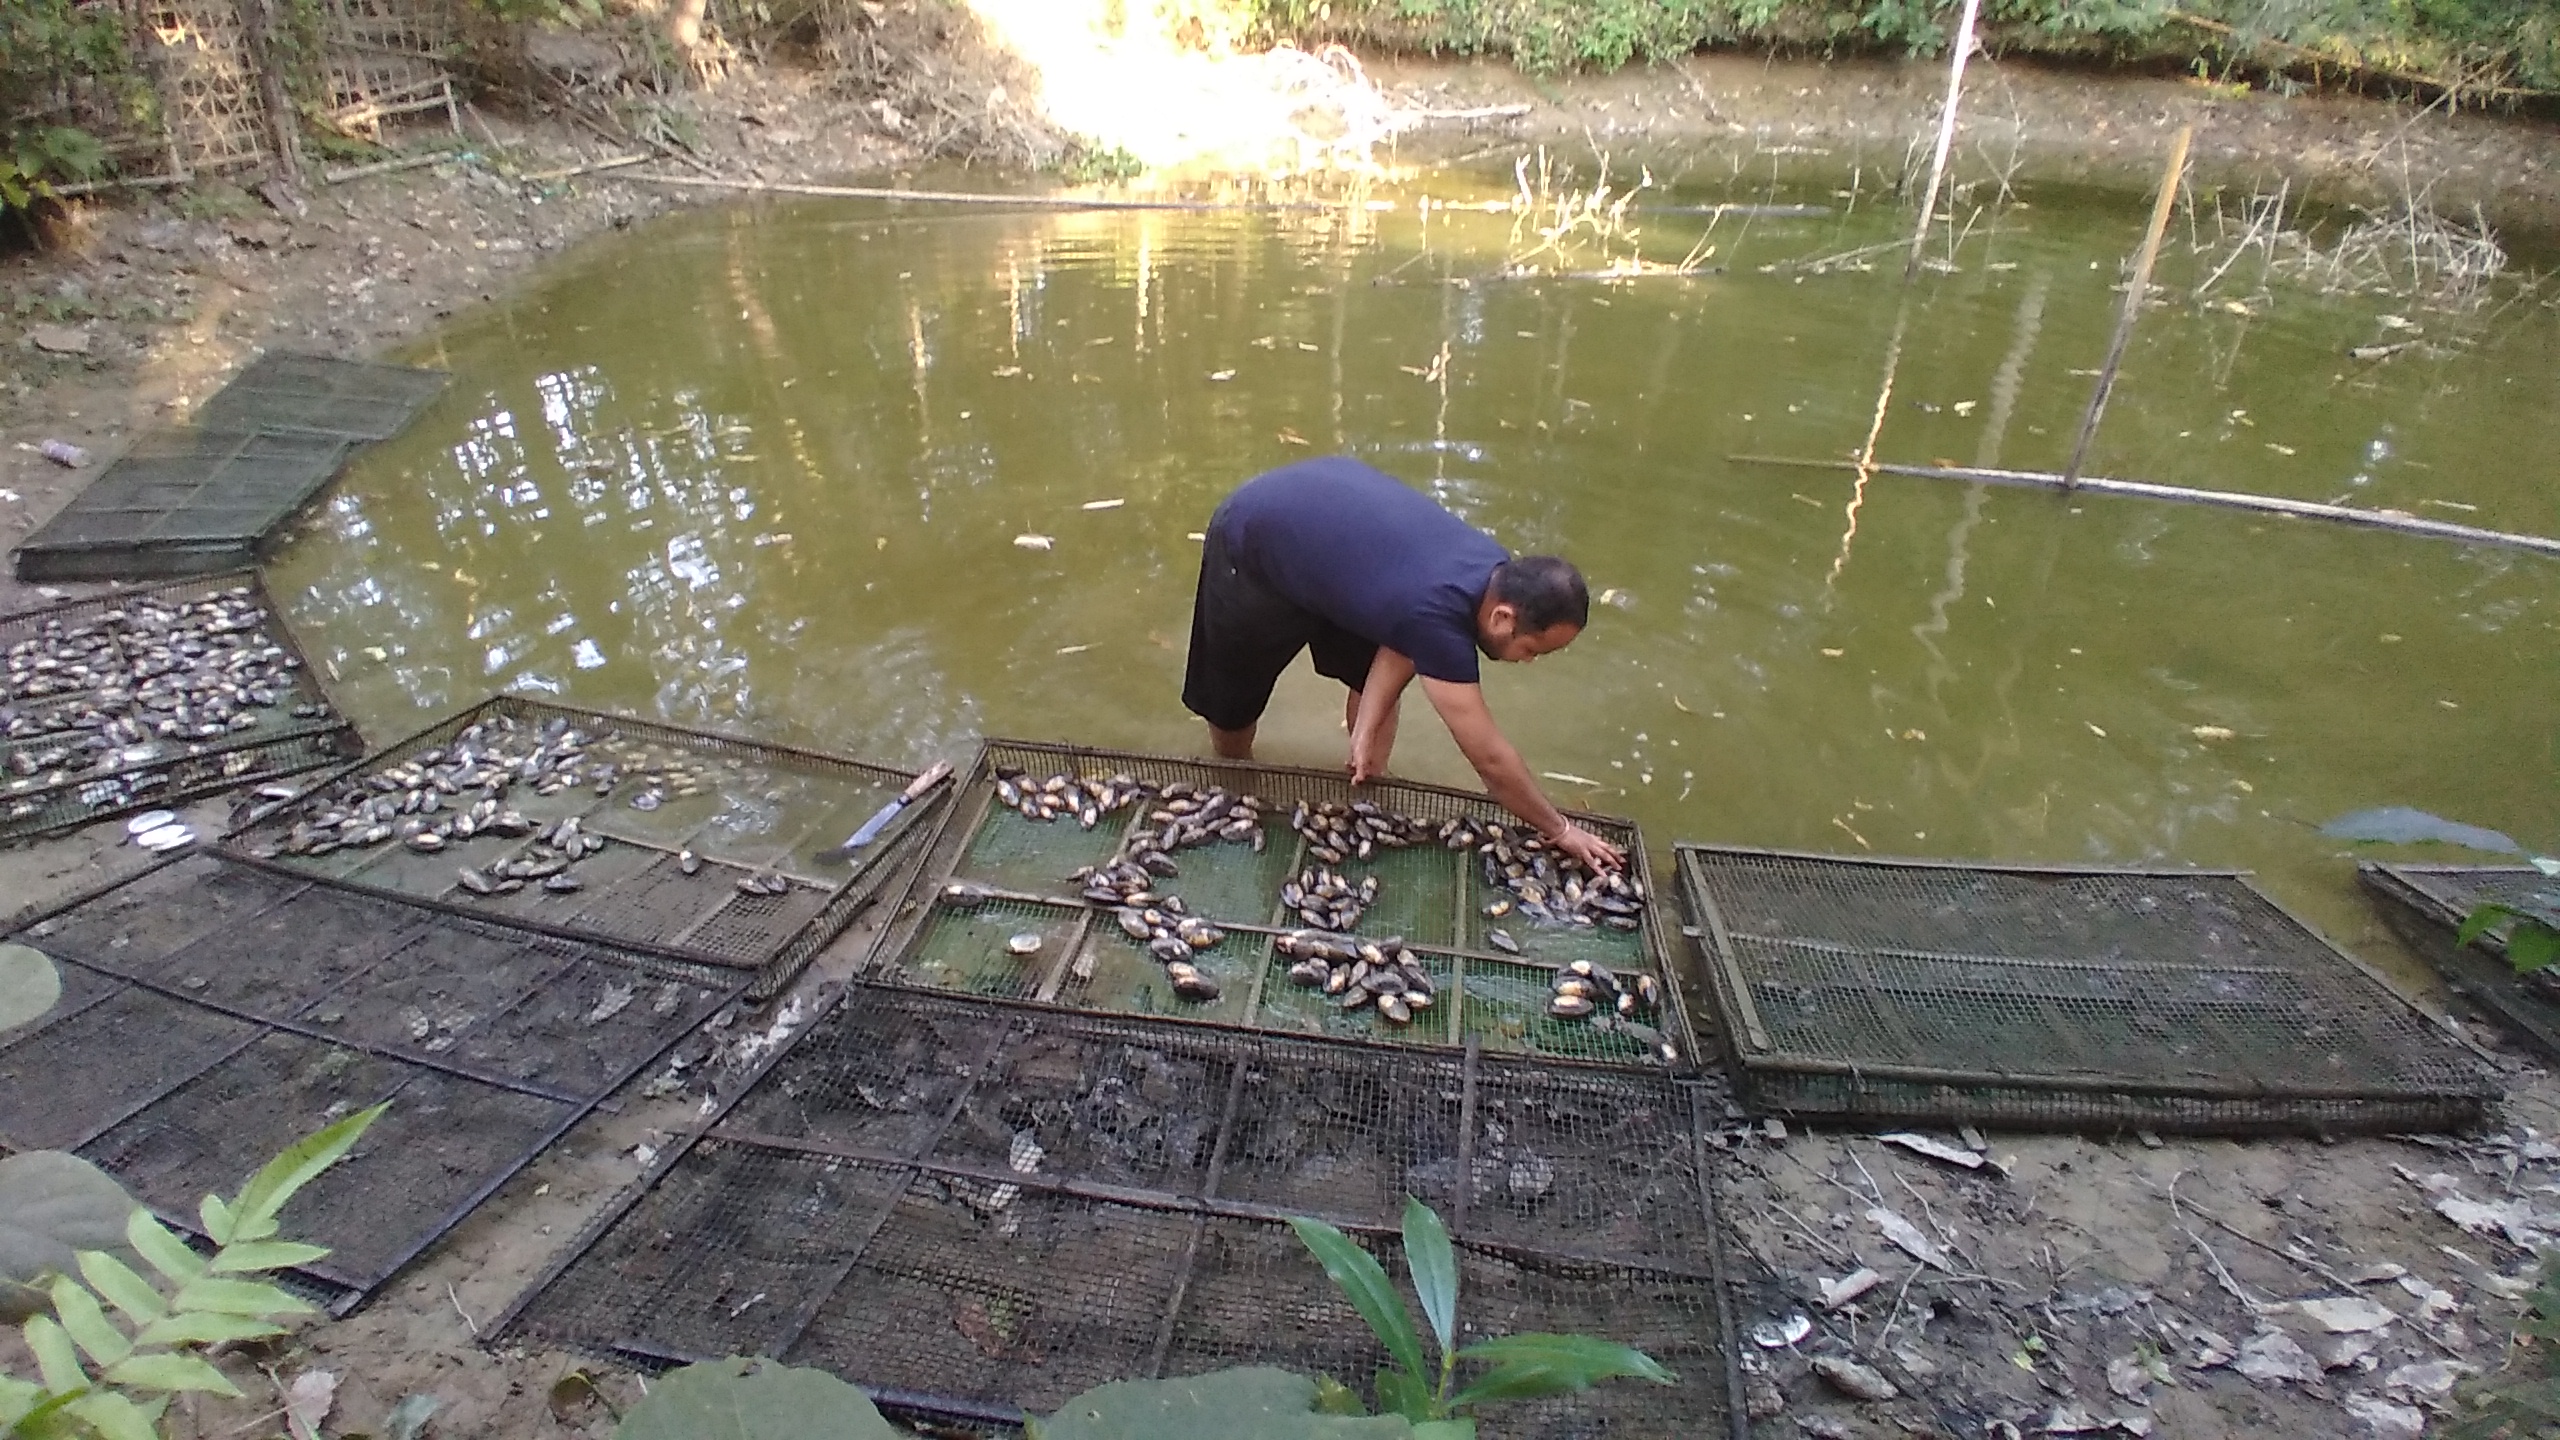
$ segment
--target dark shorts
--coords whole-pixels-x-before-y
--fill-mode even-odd
[[[1213,526],[1205,543],[1195,602],[1183,698],[1186,707],[1220,730],[1241,730],[1259,721],[1280,676],[1302,650],[1311,650],[1316,671],[1357,691],[1364,683],[1378,646],[1280,596],[1233,566]]]

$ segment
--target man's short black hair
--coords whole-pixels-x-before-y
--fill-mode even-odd
[[[1588,623],[1589,597],[1586,582],[1576,567],[1560,557],[1549,555],[1517,556],[1495,567],[1489,587],[1494,600],[1514,606],[1521,632],[1539,634],[1561,624],[1583,629]]]

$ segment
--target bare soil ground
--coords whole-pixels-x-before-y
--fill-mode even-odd
[[[2157,1142],[2134,1136],[1990,1135],[1990,1163],[1968,1170],[1855,1135],[1736,1128],[1724,1199],[1740,1247],[1760,1271],[1743,1326],[1774,1344],[1743,1341],[1764,1435],[2410,1435],[2463,1367],[2495,1369],[2516,1311],[2536,1216],[2560,1181],[2560,1092],[2546,1073],[2500,1051],[2513,1093],[2494,1133],[2458,1141]],[[133,434],[186,413],[263,346],[373,356],[520,282],[546,255],[710,192],[664,190],[600,175],[510,179],[495,164],[450,164],[357,180],[314,194],[298,218],[272,211],[244,191],[131,199],[82,209],[58,251],[0,259],[0,543],[15,543],[54,511]],[[331,1434],[375,1433],[392,1404],[429,1393],[441,1404],[432,1433],[526,1439],[609,1433],[604,1406],[579,1402],[554,1412],[553,1383],[583,1362],[563,1353],[491,1353],[475,1337],[639,1167],[632,1149],[697,1114],[698,1096],[624,1097],[545,1156],[354,1318],[314,1327],[273,1353],[234,1357],[249,1403],[203,1406],[177,1432],[200,1437],[281,1433],[276,1383],[315,1366],[342,1378]],[[2023,152],[2035,173],[2148,176],[2168,128],[2192,118],[2210,171],[2237,183],[2314,180],[2334,199],[2399,193],[2401,167],[2437,181],[2440,206],[2480,202],[2506,226],[2551,228],[2560,219],[2560,137],[2548,127],[2360,102],[2234,94],[2170,81],[2106,80],[1996,66],[1976,71],[1970,144],[1989,163]],[[1898,153],[1929,121],[1940,81],[1934,66],[1764,64],[1731,57],[1562,84],[1525,80],[1504,68],[1381,62],[1370,69],[1405,104],[1450,109],[1528,102],[1527,115],[1442,127],[1427,148],[1443,154],[1586,136],[1601,146],[1744,139]],[[875,117],[815,77],[747,69],[677,103],[691,115],[700,170],[794,181],[890,171],[909,158]],[[120,826],[0,853],[0,912],[22,915],[142,866]],[[556,120],[491,118],[485,151],[518,178],[605,159],[592,132]],[[1896,1392],[1855,1399],[1816,1362],[1856,1359]],[[1870,1267],[1882,1278],[1862,1297],[1823,1306],[1823,1285]],[[96,458],[70,471],[33,450],[42,438],[86,446]],[[858,932],[828,954],[812,983],[841,973],[864,940]],[[0,612],[51,597],[0,578]],[[617,1406],[640,1380],[598,1369],[601,1390]],[[2509,1225],[2481,1219],[2446,1196],[2505,1206]],[[33,343],[70,331],[86,354],[56,354]],[[2359,1295],[2386,1311],[2292,1301]],[[218,804],[197,807],[200,827],[218,825]]]

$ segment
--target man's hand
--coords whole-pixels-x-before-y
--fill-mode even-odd
[[[1576,824],[1568,823],[1562,833],[1551,838],[1551,843],[1595,872],[1615,870],[1623,867],[1625,860],[1623,853],[1615,846]]]
[[[1356,786],[1384,777],[1395,739],[1392,725],[1355,730],[1350,743],[1349,768],[1351,781]]]

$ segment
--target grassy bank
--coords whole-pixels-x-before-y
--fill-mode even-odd
[[[2308,85],[2411,85],[2470,103],[2548,101],[2560,93],[2560,4],[2553,0],[1984,0],[1985,44],[1993,53],[2184,68],[2212,78],[2246,75]],[[1949,44],[1959,6],[1942,0],[1251,0],[1267,34],[1303,43],[1333,41],[1412,52],[1504,56],[1533,71],[1620,66],[1715,46],[1931,54]]]

